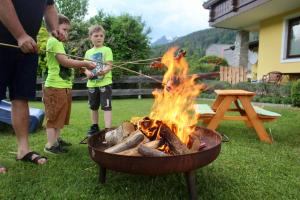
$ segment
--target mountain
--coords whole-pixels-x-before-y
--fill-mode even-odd
[[[169,37],[168,37],[164,35],[165,36],[163,36],[155,41],[150,45],[153,47],[163,45],[168,44],[176,40],[178,37],[173,37],[175,38]]]
[[[205,51],[208,46],[212,44],[233,44],[235,41],[236,31],[226,29],[214,28],[208,28],[210,29],[205,29],[200,31],[194,32],[185,36],[177,38],[176,40],[166,44],[157,46],[152,45],[152,53],[151,57],[158,57],[163,55],[167,50],[169,48],[173,46],[176,46],[187,51],[187,57],[189,58],[198,59],[204,56],[205,55]]]

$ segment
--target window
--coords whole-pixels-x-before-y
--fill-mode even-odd
[[[288,30],[287,45],[286,58],[300,58],[300,17],[296,17],[298,18],[295,18],[288,20]]]

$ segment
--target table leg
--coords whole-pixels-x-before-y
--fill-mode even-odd
[[[218,108],[217,107],[216,112],[214,116],[210,121],[207,127],[208,128],[214,130],[217,128],[220,122],[224,116],[226,112],[229,108],[232,101],[233,102],[235,99],[235,97],[231,96],[226,96],[220,104]]]
[[[240,96],[239,98],[251,123],[254,128],[255,129],[257,134],[261,141],[267,142],[268,143],[272,143],[272,140],[266,131],[261,120],[259,118],[257,114],[251,104],[251,98],[244,96]]]
[[[224,96],[217,96],[216,100],[214,101],[211,107],[215,112],[220,105],[224,99]]]
[[[241,116],[247,116],[245,110],[241,108],[239,102],[238,104],[238,99],[234,101],[234,103],[236,107],[237,108],[239,113],[240,113]],[[244,121],[246,125],[246,126],[250,128],[251,127],[253,127],[250,121],[248,120],[246,121]]]

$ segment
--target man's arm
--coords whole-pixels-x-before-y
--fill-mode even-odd
[[[30,53],[37,52],[37,45],[36,43],[25,31],[19,20],[14,7],[12,3],[12,0],[1,0],[0,9],[0,20],[2,23],[8,30],[18,42],[18,45],[24,53]]]
[[[44,12],[44,17],[47,29],[52,35],[58,39],[58,40],[63,41],[65,40],[65,36],[59,32],[58,25],[58,13],[56,8],[54,4],[52,5],[47,5],[47,6]]]

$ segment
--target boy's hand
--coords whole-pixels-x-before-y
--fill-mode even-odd
[[[94,69],[96,67],[96,63],[95,62],[87,61],[82,61],[85,62],[85,67],[90,70]]]
[[[90,79],[94,77],[94,75],[91,71],[87,70],[85,70],[85,75],[86,75],[88,79]]]
[[[106,74],[107,73],[103,70],[97,72],[97,76],[101,76]]]

